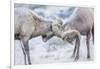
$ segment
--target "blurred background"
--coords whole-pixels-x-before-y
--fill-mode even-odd
[[[21,7],[28,8],[32,10],[34,10],[34,12],[35,12],[39,15],[49,20],[52,20],[56,18],[54,17],[57,17],[63,20],[64,22],[65,24],[65,22],[70,16],[74,11],[75,7],[71,7],[59,6],[55,6],[51,5],[53,6],[45,5],[39,5],[33,4],[35,5],[31,4],[19,4],[15,3],[14,7],[16,8],[17,7]]]

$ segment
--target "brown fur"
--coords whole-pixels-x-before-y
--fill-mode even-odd
[[[27,64],[26,60],[28,60],[28,64],[31,64],[30,54],[29,50],[30,52],[28,43],[29,39],[30,39],[37,36],[41,36],[40,35],[44,38],[46,38],[43,36],[47,36],[45,35],[51,32],[51,22],[45,20],[41,17],[35,14],[32,10],[24,8],[15,8],[14,11],[14,29],[15,39],[20,39],[22,41],[23,45],[22,49],[24,54],[25,65],[26,64]]]
[[[94,27],[93,29],[94,25],[93,27],[94,23],[94,9],[92,8],[87,8],[83,7],[85,8],[78,8],[76,12],[74,12],[76,13],[72,15],[74,16],[70,17],[72,18],[68,20],[70,21],[66,22],[65,26],[64,24],[64,29],[65,31],[70,29],[71,30],[76,30],[80,32],[80,34],[85,35],[86,35],[87,39],[86,38],[87,50],[87,58],[90,58],[90,48],[89,47],[90,43],[91,31],[93,35],[94,36]],[[93,36],[93,40],[94,38]]]

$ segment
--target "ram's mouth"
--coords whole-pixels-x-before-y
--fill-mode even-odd
[[[46,42],[47,40],[47,35],[43,35],[42,38],[43,42]]]

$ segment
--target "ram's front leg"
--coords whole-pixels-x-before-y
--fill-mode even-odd
[[[75,55],[75,52],[76,52],[76,57],[75,57],[75,60],[78,60],[79,59],[79,48],[80,48],[80,40],[79,37],[76,38],[76,42],[75,42],[75,48],[74,48],[73,55]],[[77,52],[76,51],[77,51]]]
[[[22,40],[20,40],[21,46],[23,53],[24,57],[24,61],[25,65],[27,64],[26,61],[27,61],[26,57],[27,57],[24,46]]]
[[[29,37],[27,36],[25,37],[23,37],[22,40],[24,46],[23,53],[26,53],[24,54],[24,58],[26,59],[27,57],[28,63],[29,64],[31,64],[30,53],[28,42],[29,41]],[[25,64],[26,64],[26,60],[25,60]],[[25,52],[24,52],[24,51],[25,51]]]
[[[71,57],[73,57],[71,58],[75,57],[76,49],[77,49],[77,45],[76,44],[78,43],[75,43],[75,45],[73,53]]]

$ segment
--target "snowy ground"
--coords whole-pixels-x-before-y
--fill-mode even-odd
[[[60,63],[73,62],[74,60],[74,58],[71,58],[72,52],[73,54],[74,45],[72,45],[64,41],[59,38],[55,37],[51,38],[50,40],[45,43],[42,41],[41,37],[38,37],[34,38],[29,41],[31,60],[32,64],[41,64],[56,63]],[[24,58],[23,54],[20,44],[21,43],[17,40],[15,40],[15,65],[19,65],[24,64]],[[86,57],[87,52],[86,43],[85,45],[86,38],[82,36],[80,50],[80,57],[78,61],[89,61]],[[90,45],[91,61],[93,60],[94,56],[94,47],[92,41],[92,40],[91,38]]]

